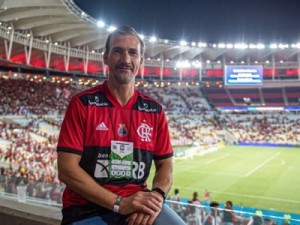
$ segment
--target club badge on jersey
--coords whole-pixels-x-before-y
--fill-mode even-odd
[[[111,145],[110,164],[109,169],[110,177],[113,178],[131,178],[133,177],[132,173],[133,155],[133,142],[128,142],[111,140]]]
[[[125,124],[119,124],[118,133],[119,136],[121,137],[125,137],[128,133],[128,129],[127,129]]]

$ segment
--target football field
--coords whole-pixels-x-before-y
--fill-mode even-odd
[[[235,205],[294,213],[300,213],[300,148],[258,147],[227,146],[216,152],[201,156],[196,156],[192,159],[175,159],[174,166],[174,182],[170,194],[173,194],[174,188],[179,188],[181,197],[186,198],[191,198],[194,191],[197,191],[201,200],[203,200],[204,189],[208,189],[211,194],[211,199],[223,203],[228,200],[232,200]]]

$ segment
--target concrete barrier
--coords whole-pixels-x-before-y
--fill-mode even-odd
[[[59,225],[61,221],[61,210],[59,207],[45,206],[22,203],[12,200],[4,199],[0,198],[0,224],[3,225]]]

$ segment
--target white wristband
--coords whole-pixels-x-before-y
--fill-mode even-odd
[[[116,199],[116,200],[113,207],[113,211],[117,213],[119,213],[120,205],[120,201],[121,203],[122,197],[121,196],[117,196]]]

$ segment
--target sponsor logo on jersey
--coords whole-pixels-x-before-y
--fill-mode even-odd
[[[94,96],[94,99],[91,99],[87,102],[91,105],[100,106],[109,106],[109,104],[107,102],[103,101],[101,102],[99,97],[98,96]]]
[[[157,112],[157,109],[155,108],[149,108],[148,104],[147,103],[143,103],[143,107],[138,106],[138,110],[140,111],[151,112]]]
[[[152,131],[154,129],[152,128],[148,125],[145,123],[140,123],[142,124],[138,127],[137,132],[143,142],[151,142]]]
[[[104,122],[101,122],[96,128],[96,130],[101,131],[107,131],[108,129]]]
[[[118,133],[118,134],[120,137],[124,137],[128,134],[128,130],[125,125],[126,124],[119,124]]]

